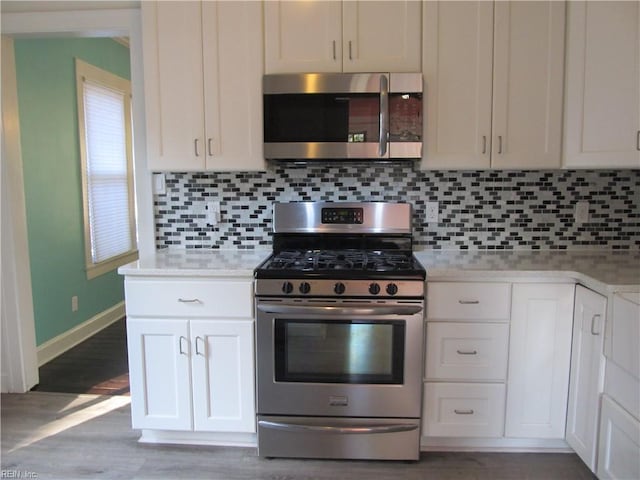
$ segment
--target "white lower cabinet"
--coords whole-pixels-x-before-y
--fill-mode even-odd
[[[640,478],[640,354],[637,349],[640,339],[640,293],[623,293],[619,292],[610,296],[610,306],[605,333],[605,345],[606,367],[604,385],[604,393],[601,398],[601,413],[598,446],[597,475],[600,480],[609,479],[623,480]]]
[[[506,437],[563,439],[565,435],[567,401],[569,381],[574,290],[574,284],[531,284],[519,283],[513,285],[507,392],[505,429]]]
[[[253,320],[221,320],[143,319],[129,318],[127,323],[133,427],[141,429],[184,430],[219,432],[255,432],[255,421],[253,375]]]
[[[427,321],[422,436],[426,446],[469,447],[566,448],[565,431],[571,348],[574,290],[574,283],[537,283],[533,281],[517,283],[434,281],[427,284]]]
[[[131,394],[132,423],[134,428],[150,431],[210,432],[253,434],[256,430],[255,424],[254,353],[254,320],[252,316],[252,294],[251,279],[208,279],[144,278],[128,277],[124,280],[127,311],[127,333]]]
[[[422,432],[423,437],[494,438],[502,437],[504,432],[505,382],[507,369],[510,297],[511,285],[507,283],[457,282],[430,282],[427,287],[427,310],[425,382],[424,386]]]
[[[574,318],[571,363],[571,373],[567,414],[566,440],[587,466],[595,473],[596,466],[600,395],[603,389],[604,365],[603,345],[607,298],[578,284],[575,295]]]
[[[601,424],[599,440],[599,449],[597,475],[600,480],[608,479],[627,480],[640,478],[640,422],[620,406],[607,395],[602,395]]]

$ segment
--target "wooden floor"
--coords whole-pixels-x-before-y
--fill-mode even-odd
[[[104,329],[88,339],[39,368],[39,383],[33,390],[48,392],[77,393],[86,393],[108,395],[129,395],[129,382],[126,337],[126,322],[124,318]]]
[[[26,394],[4,394],[1,398],[1,456],[2,478],[75,479],[198,479],[221,480],[334,480],[338,479],[361,480],[420,480],[515,479],[566,480],[594,478],[575,454],[438,453],[423,453],[420,461],[413,463],[400,462],[263,459],[257,457],[255,448],[172,446],[145,445],[137,443],[138,433],[130,428],[130,397],[30,392]]]

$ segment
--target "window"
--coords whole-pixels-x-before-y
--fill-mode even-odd
[[[76,72],[80,150],[82,165],[82,181],[84,216],[85,248],[87,275],[90,279],[112,270],[137,258],[133,185],[133,169],[130,82],[110,73],[76,59]]]

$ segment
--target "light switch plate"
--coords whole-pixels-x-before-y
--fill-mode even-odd
[[[153,175],[153,193],[160,195],[166,194],[166,181],[164,173],[157,173]]]

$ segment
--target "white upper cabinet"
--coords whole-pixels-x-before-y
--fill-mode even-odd
[[[426,94],[425,144],[422,165],[423,169],[526,168],[556,168],[561,166],[562,97],[563,90],[565,11],[564,2],[424,2],[423,7],[423,71]]]
[[[569,2],[568,14],[564,160],[565,167],[611,168],[622,167],[640,168],[640,3],[620,1],[591,1],[587,2]]]
[[[156,171],[251,170],[265,169],[262,154],[262,113],[261,78],[263,69],[262,50],[262,4],[250,1],[218,2],[142,2],[143,41],[148,158],[149,169]]]
[[[491,117],[493,45],[493,2],[425,2],[423,6],[423,76],[426,93],[426,110],[422,168],[486,168],[490,166]]]
[[[338,72],[360,72],[383,71],[391,72],[420,71],[421,53],[421,2],[415,0],[389,1],[278,1],[265,1],[265,73]]]
[[[329,1],[266,1],[264,5],[265,61],[265,73],[330,72],[340,72],[342,67],[342,36],[341,19],[342,15],[341,2]]]

